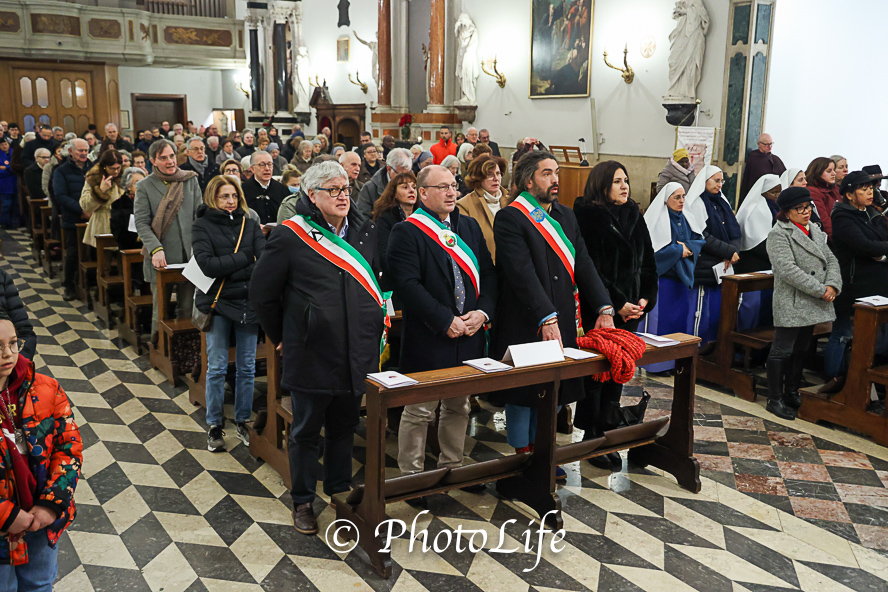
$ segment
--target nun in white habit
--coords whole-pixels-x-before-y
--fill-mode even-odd
[[[782,188],[780,177],[772,174],[765,174],[755,183],[745,198],[737,213],[737,219],[741,229],[741,245],[740,260],[735,266],[736,273],[746,273],[770,270],[771,264],[766,247],[766,240],[775,222],[778,210],[776,200]],[[773,290],[742,293],[738,316],[738,330],[742,330],[772,324],[772,303]]]
[[[654,250],[659,280],[658,303],[645,318],[645,332],[660,335],[675,333],[692,333],[695,319],[697,297],[694,288],[694,271],[697,259],[703,246],[702,227],[684,216],[685,191],[682,185],[672,181],[664,186],[646,211],[645,217]],[[674,368],[674,361],[645,366],[646,371],[663,372]],[[661,308],[660,302],[666,303]]]
[[[714,268],[719,265],[723,271],[740,260],[739,253],[742,234],[732,207],[721,190],[724,183],[724,176],[720,168],[711,165],[703,168],[688,192],[684,210],[685,217],[695,226],[703,229],[704,244],[695,266],[694,285],[697,291],[697,305],[693,334],[700,337],[703,345],[709,344],[717,339],[721,302],[721,291]]]

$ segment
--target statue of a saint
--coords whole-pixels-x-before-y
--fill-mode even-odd
[[[308,105],[310,98],[305,80],[310,74],[310,62],[308,52],[308,48],[304,46],[297,46],[295,53],[293,79],[293,89],[295,100],[295,105],[294,107],[296,111],[308,111]]]
[[[360,38],[356,32],[354,32],[356,39],[362,44],[368,47],[372,53],[372,62],[371,66],[373,79],[378,89],[378,36],[376,41],[365,41]]]
[[[455,28],[455,33],[458,46],[456,69],[455,73],[463,96],[455,103],[461,105],[477,105],[476,91],[477,79],[480,74],[480,65],[477,52],[478,44],[478,33],[475,25],[467,13],[463,12],[458,18]]]
[[[710,23],[709,15],[702,0],[677,0],[673,14],[673,19],[677,20],[677,25],[669,37],[671,45],[669,60],[669,78],[670,86],[666,97],[689,99],[692,103],[696,98],[696,89],[701,79],[706,36]]]

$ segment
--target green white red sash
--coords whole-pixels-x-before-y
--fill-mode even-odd
[[[390,321],[386,311],[386,299],[390,297],[390,293],[383,293],[380,288],[374,272],[363,256],[344,240],[329,230],[317,224],[306,216],[298,215],[282,223],[293,231],[305,244],[331,263],[352,276],[370,295],[382,309],[385,327],[382,338],[381,349],[385,346],[387,329],[390,325]]]
[[[533,226],[542,236],[562,262],[569,273],[574,287],[574,295],[576,302],[576,321],[578,329],[582,330],[578,293],[575,280],[575,258],[576,252],[574,246],[565,234],[561,225],[541,208],[537,200],[529,193],[524,191],[509,205],[523,213]]]
[[[444,250],[471,279],[476,295],[480,297],[480,279],[479,266],[475,255],[464,241],[454,232],[449,229],[435,216],[422,209],[418,209],[406,220],[418,228]]]

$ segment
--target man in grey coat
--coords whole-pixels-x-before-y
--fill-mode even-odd
[[[162,268],[170,264],[186,263],[191,255],[191,232],[197,209],[202,204],[202,194],[195,171],[183,171],[177,166],[175,145],[168,140],[158,140],[150,146],[148,155],[153,167],[153,173],[138,183],[134,204],[134,215],[136,228],[142,242],[145,259],[143,265],[144,276],[152,285],[154,300],[152,315],[152,342],[158,326],[156,277],[155,268]],[[194,287],[189,282],[177,286],[177,318],[190,318],[192,314]]]

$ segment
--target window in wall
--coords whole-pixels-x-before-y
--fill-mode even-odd
[[[38,106],[42,108],[46,108],[49,106],[48,85],[46,79],[41,77],[36,80],[36,86],[37,102]]]
[[[70,132],[77,133],[75,127],[75,121],[73,115],[65,115],[63,119],[63,126],[66,132]]]
[[[73,98],[73,86],[70,80],[66,79],[62,79],[60,83],[61,95],[61,100],[63,108],[72,108],[74,103]]]
[[[52,125],[51,120],[49,116],[45,114],[44,114],[40,116],[39,115],[38,121],[39,123],[47,125]]]
[[[75,84],[76,103],[79,108],[84,109],[88,107],[87,94],[87,89],[85,81],[81,79],[78,79]]]
[[[20,79],[21,101],[23,106],[27,108],[31,107],[33,104],[33,97],[32,82],[29,77],[21,77]]]
[[[36,121],[33,115],[27,114],[29,115],[25,115],[23,123],[24,125],[24,132],[30,132],[35,131],[35,127]]]

